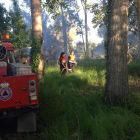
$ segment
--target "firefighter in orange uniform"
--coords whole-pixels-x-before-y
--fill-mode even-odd
[[[60,65],[61,74],[65,74],[63,75],[67,74],[67,64],[65,54],[66,53],[62,52],[59,59]]]
[[[76,60],[74,53],[74,51],[72,49],[71,52],[69,56],[68,57],[68,68],[72,70],[73,73],[74,71],[74,67],[76,63],[75,59]]]

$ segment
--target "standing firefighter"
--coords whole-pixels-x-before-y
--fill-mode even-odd
[[[74,67],[76,63],[77,65],[75,56],[74,54],[74,51],[72,49],[71,52],[69,56],[68,57],[68,68],[72,70],[73,73],[74,71]]]
[[[65,54],[66,53],[62,52],[59,59],[60,63],[60,66],[61,74],[65,74],[63,75],[67,74],[67,64]]]

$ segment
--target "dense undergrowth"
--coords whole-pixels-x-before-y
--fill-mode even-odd
[[[130,101],[125,103],[123,106],[104,105],[103,99],[105,88],[105,64],[104,60],[100,60],[96,61],[80,61],[75,69],[75,73],[68,73],[65,77],[60,74],[59,67],[57,70],[56,66],[46,66],[45,75],[45,82],[39,85],[40,107],[38,113],[38,132],[31,134],[22,134],[15,137],[15,140],[24,140],[22,139],[30,140],[34,140],[38,139],[43,140],[140,140],[140,75],[140,64],[135,62],[129,65],[129,78],[130,90],[132,97]]]

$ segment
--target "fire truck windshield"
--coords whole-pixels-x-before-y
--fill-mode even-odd
[[[10,63],[15,63],[15,61],[14,52],[10,50],[7,52],[7,62]]]

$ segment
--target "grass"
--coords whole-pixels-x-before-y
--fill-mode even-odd
[[[88,140],[140,140],[140,94],[139,96],[140,79],[139,75],[140,71],[140,64],[135,62],[129,65],[129,78],[130,90],[132,97],[130,101],[126,103],[122,106],[108,106],[103,103],[103,99],[105,87],[105,64],[104,60],[100,60],[96,61],[80,61],[76,68],[75,73],[70,73],[65,76],[61,76],[59,69],[51,65],[46,67],[45,74],[45,82],[39,85],[40,107],[38,113],[38,130],[36,133],[26,134],[19,134],[21,135],[14,134],[13,137],[14,140],[24,140],[22,139],[31,140]]]

